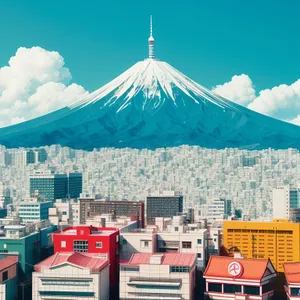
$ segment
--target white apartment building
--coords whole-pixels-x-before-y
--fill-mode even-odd
[[[196,254],[162,253],[151,254],[141,253],[137,253],[132,255],[131,259],[126,263],[122,263],[120,266],[120,300],[133,299],[149,299],[153,300],[162,299],[175,300],[179,299],[186,300],[194,300],[196,258]]]
[[[83,298],[87,300],[105,300],[109,299],[109,263],[106,254],[93,254],[74,252],[76,253],[65,253],[59,252],[41,262],[34,267],[35,271],[32,275],[32,300],[59,299],[77,300]]]
[[[79,205],[76,200],[72,199],[68,200],[69,201],[58,199],[53,204],[54,208],[49,208],[49,219],[52,224],[58,226],[80,225],[80,222]]]
[[[296,188],[293,188],[288,185],[284,185],[286,186],[281,186],[274,188],[272,192],[273,208],[273,219],[289,219],[299,223],[300,219],[299,212],[300,214],[300,187]]]
[[[173,219],[172,224],[168,225],[165,230],[159,230],[159,227],[149,228],[137,230],[121,233],[120,245],[121,243],[120,255],[121,259],[129,259],[133,253],[153,253],[157,252],[170,253],[170,252],[177,253],[192,253],[197,255],[197,266],[201,268],[204,267],[207,259],[207,241],[208,237],[207,229],[199,228],[198,224],[191,224],[185,225],[183,222],[183,216],[175,216]],[[162,218],[158,218],[160,224]]]
[[[222,220],[227,219],[227,217],[231,215],[232,211],[232,205],[231,200],[227,200],[215,199],[213,200],[209,200],[204,204],[200,206],[200,216],[204,217],[208,220]]]

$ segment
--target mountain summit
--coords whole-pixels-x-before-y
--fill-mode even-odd
[[[149,49],[149,58],[134,65],[122,74],[101,88],[80,101],[49,114],[20,124],[0,129],[0,143],[8,147],[35,147],[54,144],[59,144],[77,149],[89,150],[101,147],[118,147],[147,148],[151,149],[177,146],[185,144],[213,148],[237,147],[251,149],[300,147],[300,127],[268,117],[247,109],[221,97],[192,80],[165,62],[155,60],[154,51],[154,41],[151,24],[150,37],[148,41]]]

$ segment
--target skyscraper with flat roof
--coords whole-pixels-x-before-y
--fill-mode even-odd
[[[75,198],[79,197],[82,190],[82,173],[59,174],[55,174],[49,171],[49,172],[36,173],[30,176],[30,197],[39,196],[45,200],[54,202],[57,199]]]

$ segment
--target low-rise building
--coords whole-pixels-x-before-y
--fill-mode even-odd
[[[61,252],[73,252],[96,253],[108,254],[110,267],[110,280],[111,290],[115,290],[118,286],[119,278],[119,230],[115,228],[105,227],[102,228],[90,226],[71,226],[58,231],[53,234],[54,253]]]
[[[286,290],[287,299],[292,300],[298,300],[300,297],[300,262],[296,262],[294,263],[284,263],[284,272],[286,281],[285,292]]]
[[[0,258],[0,299],[3,300],[13,300],[17,299],[18,291],[18,279],[17,275],[18,261],[18,256],[11,256],[1,255]]]
[[[19,218],[22,223],[31,223],[40,221],[44,220],[48,220],[49,215],[48,211],[51,206],[52,208],[52,202],[43,202],[31,201],[27,201],[25,202],[21,202],[18,207],[18,214]]]
[[[137,253],[132,255],[131,259],[127,262],[120,265],[120,300],[131,299],[172,299],[194,300],[196,264],[196,254],[162,253],[151,254],[141,253]]]
[[[233,299],[246,299],[250,300],[255,299],[259,300],[272,299],[274,292],[277,274],[270,260],[268,259],[247,259],[215,256],[211,256],[204,275],[206,282],[205,294],[211,299],[219,300],[224,299],[228,300]]]
[[[34,268],[35,271],[32,276],[32,300],[57,299],[64,299],[75,300],[82,299],[105,300],[109,299],[109,262],[106,254],[75,253],[57,252],[56,254],[37,264]]]
[[[199,268],[203,268],[207,260],[207,229],[203,229],[196,225],[198,224],[186,224],[183,222],[184,216],[174,216],[170,225],[169,223],[164,230],[158,230],[164,228],[162,218],[157,218],[159,222],[159,226],[149,227],[143,230],[136,230],[126,233],[127,232],[121,233],[121,259],[129,259],[133,253],[141,252],[142,253],[164,252],[189,253],[193,253],[197,255],[197,265]]]

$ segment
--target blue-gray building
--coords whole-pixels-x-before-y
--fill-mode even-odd
[[[79,197],[82,190],[82,174],[80,173],[61,174],[57,174],[50,172],[37,173],[30,176],[30,195],[33,197],[38,196],[44,199],[44,200],[53,202],[57,199],[62,199],[75,198]]]
[[[49,216],[49,208],[52,207],[52,202],[48,201],[50,202],[21,202],[19,206],[18,207],[18,214],[19,218],[22,223],[31,223],[40,221],[44,220],[48,220]]]

